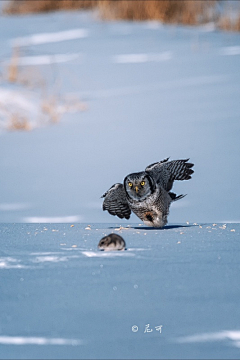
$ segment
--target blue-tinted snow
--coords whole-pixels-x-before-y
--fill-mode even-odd
[[[175,184],[174,191],[189,195],[172,206],[169,218],[170,223],[204,221],[239,221],[239,196],[238,186],[240,174],[238,159],[240,148],[240,85],[239,59],[240,34],[215,31],[213,26],[195,27],[171,26],[153,22],[102,22],[93,13],[61,12],[52,14],[0,17],[0,55],[5,67],[12,54],[12,46],[19,38],[27,44],[21,52],[20,65],[33,63],[49,82],[49,93],[59,86],[61,93],[76,96],[86,103],[88,111],[64,114],[59,124],[37,128],[29,132],[7,132],[2,129],[0,136],[0,166],[1,172],[0,185],[0,222],[64,221],[99,222],[114,222],[118,220],[102,210],[100,197],[114,182],[121,182],[128,173],[141,171],[149,164],[169,156],[173,159],[188,158],[195,163],[195,173],[192,180]],[[14,88],[3,81],[0,85],[1,96],[11,109],[13,98],[20,103],[25,101],[33,121],[37,107],[34,101],[34,93],[20,87]],[[139,221],[133,214],[132,221]],[[59,34],[66,40],[61,41]]]
[[[0,307],[0,358],[143,358],[239,358],[240,337],[239,312],[239,224],[227,224],[232,221],[239,222],[239,182],[240,86],[239,58],[240,34],[215,31],[213,24],[197,28],[168,26],[155,22],[101,22],[94,14],[62,12],[53,14],[0,17],[0,48],[1,72],[5,72],[12,54],[12,45],[20,39],[26,44],[19,60],[19,67],[34,64],[47,80],[50,93],[60,84],[60,93],[77,96],[87,105],[88,111],[65,114],[58,124],[38,127],[28,132],[7,132],[1,121],[0,146]],[[118,219],[101,210],[101,196],[114,182],[121,182],[127,173],[143,170],[148,165],[169,156],[173,159],[188,158],[195,163],[195,173],[191,181],[175,183],[174,191],[189,195],[175,204],[170,209],[169,224],[164,230],[145,228],[134,215],[129,222]],[[17,104],[30,112],[32,124],[38,109],[38,94],[20,86],[9,85],[3,78],[0,84],[0,100],[9,108]],[[111,232],[121,233],[128,245],[125,252],[97,252],[97,245],[101,237]],[[59,41],[59,33],[72,38]]]
[[[214,224],[176,225],[157,230],[131,223],[131,227],[125,229],[118,224],[20,224],[0,224],[0,281],[1,285],[0,304],[0,358],[37,359],[57,358],[68,359],[215,359],[238,359],[240,350],[240,329],[239,244],[240,224]],[[97,250],[97,245],[102,236],[112,232],[118,233],[126,240],[127,251],[102,252]]]

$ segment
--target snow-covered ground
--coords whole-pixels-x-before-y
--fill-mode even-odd
[[[48,14],[20,16],[0,17],[0,52],[2,79],[0,86],[0,114],[1,122],[0,145],[0,222],[43,222],[47,221],[114,222],[118,220],[102,211],[100,197],[114,182],[121,182],[128,173],[144,170],[147,165],[169,156],[173,159],[188,158],[195,163],[195,173],[191,181],[175,183],[174,191],[189,195],[172,206],[169,219],[170,223],[189,222],[240,221],[239,209],[240,195],[238,188],[240,170],[238,158],[240,151],[240,74],[239,70],[240,52],[240,34],[215,31],[213,25],[194,28],[190,27],[163,25],[157,22],[102,22],[93,13],[61,12]],[[32,89],[20,85],[10,84],[3,78],[11,61],[17,61],[19,72],[32,77],[30,82],[36,81],[37,75],[45,81],[45,90],[50,96],[55,94],[58,98],[77,99],[87,111],[79,111],[73,106],[72,112],[66,112],[67,105],[51,104],[57,114],[63,114],[59,123],[40,121],[41,116],[40,91],[36,86]],[[23,113],[30,123],[25,126],[33,131],[6,131],[5,114],[10,111]],[[17,57],[12,59],[13,48],[17,43],[19,47]],[[134,215],[131,221],[138,221]]]
[[[190,27],[163,25],[157,22],[101,22],[94,13],[60,12],[40,15],[0,17],[0,299],[0,358],[103,358],[145,359],[162,358],[239,358],[240,348],[239,300],[240,294],[239,277],[240,194],[238,190],[240,174],[239,158],[240,148],[240,34],[215,31],[214,26]],[[173,159],[188,158],[195,163],[193,179],[174,184],[174,192],[189,195],[171,206],[168,226],[161,230],[145,228],[134,215],[127,222],[102,211],[100,197],[113,183],[121,182],[128,173],[144,170],[147,165],[169,156]],[[121,252],[97,252],[98,241],[109,232],[120,233],[126,241],[128,250]],[[8,131],[10,121],[22,121],[26,131]],[[24,85],[6,80],[10,65],[12,80],[17,73]]]
[[[1,285],[0,314],[0,359],[169,359],[239,359],[240,351],[240,323],[239,250],[240,224],[204,224],[169,226],[162,230],[151,229],[132,223],[130,228],[122,228],[117,224],[0,224],[0,281]],[[112,232],[119,234],[126,240],[127,251],[105,252],[97,251],[97,244],[102,237]]]

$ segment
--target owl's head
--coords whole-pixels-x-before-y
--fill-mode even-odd
[[[132,173],[125,177],[124,181],[124,185],[126,192],[129,197],[130,198],[134,200],[141,201],[145,199],[150,195],[152,194],[155,189],[155,184],[153,178],[145,172],[140,172],[138,173]]]

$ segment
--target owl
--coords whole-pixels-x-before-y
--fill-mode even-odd
[[[147,226],[160,228],[166,225],[169,212],[170,204],[174,201],[181,199],[186,195],[177,195],[171,191],[174,180],[189,180],[194,171],[192,170],[193,164],[188,162],[189,159],[169,161],[169,157],[159,162],[154,163],[148,166],[144,171],[127,175],[124,180],[123,184],[119,183],[114,184],[107,192],[103,194],[102,198],[104,198],[103,205],[103,210],[107,210],[112,215],[117,215],[120,219],[124,218],[129,219],[132,212],[136,214]]]

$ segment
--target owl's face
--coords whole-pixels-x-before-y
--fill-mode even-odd
[[[150,195],[151,195],[154,190],[154,185],[153,180],[149,175],[144,172],[141,172],[137,173],[129,174],[124,180],[124,186],[128,196],[132,199],[139,201],[141,201],[145,199]]]

